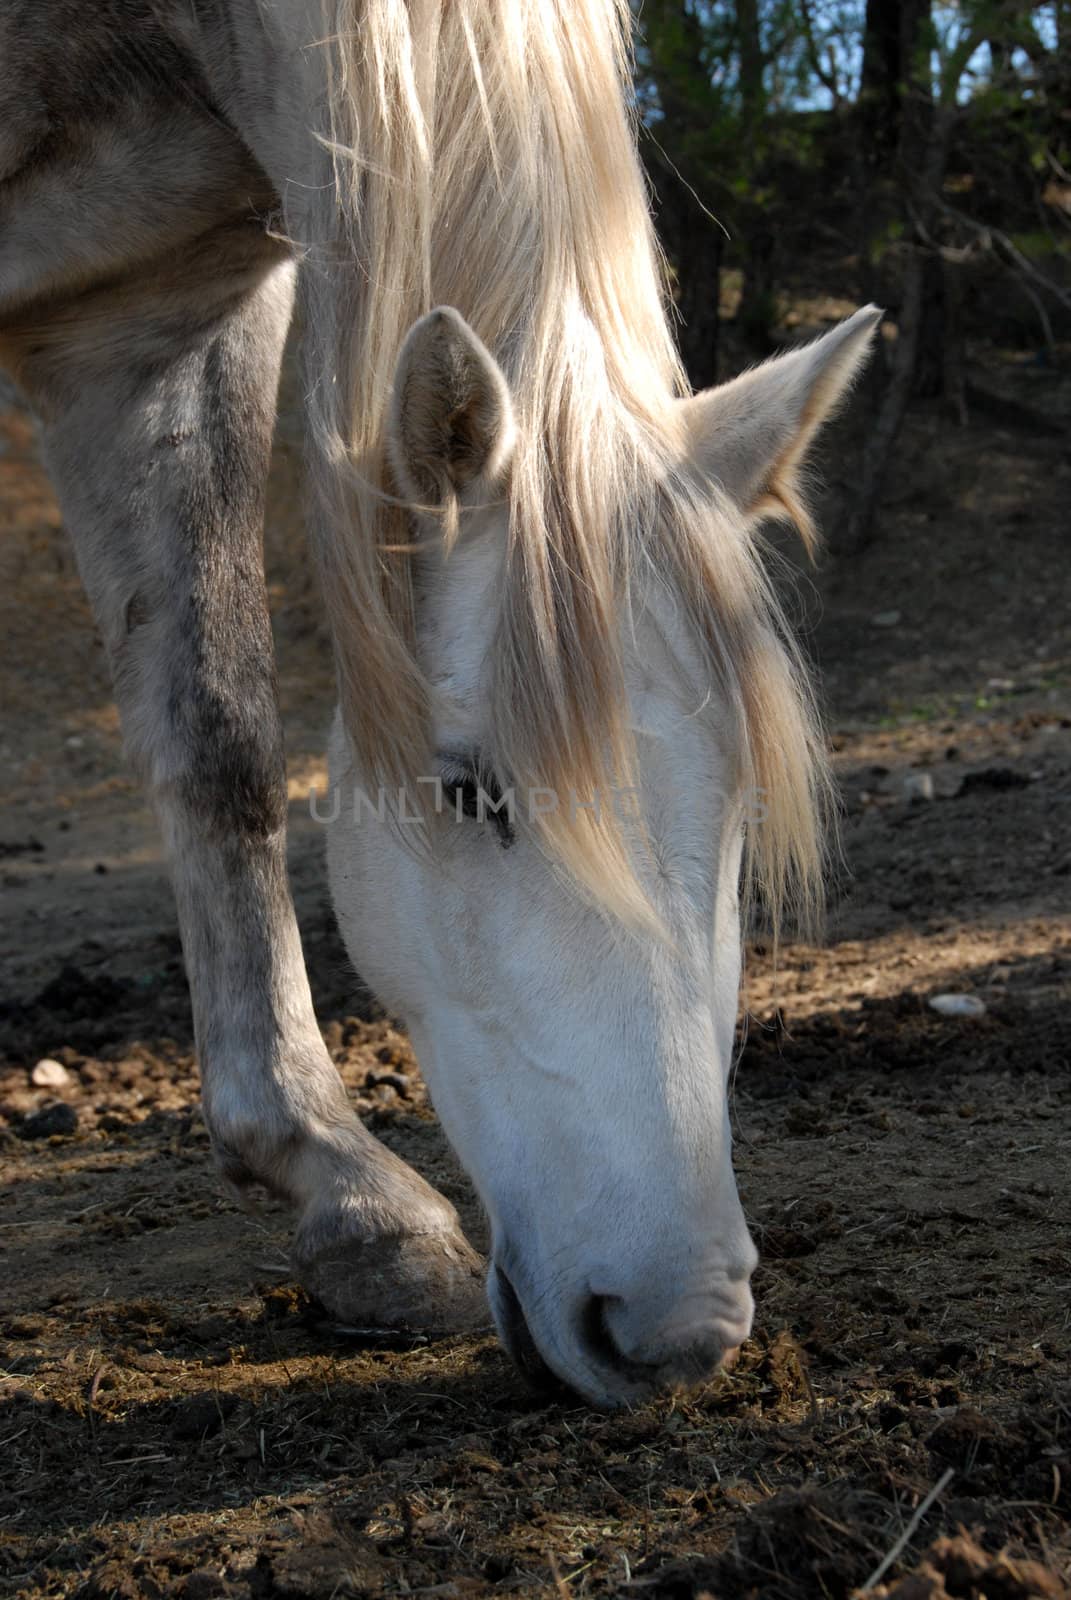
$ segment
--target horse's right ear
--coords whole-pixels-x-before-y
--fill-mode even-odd
[[[462,316],[450,307],[439,307],[415,323],[402,346],[396,368],[389,416],[388,445],[391,464],[402,493],[419,503],[441,506],[455,500],[467,488],[481,481],[490,494],[500,488],[511,457],[515,434],[513,408],[507,381],[497,362]]]
[[[747,516],[787,515],[799,523],[806,538],[810,526],[797,483],[797,471],[820,426],[831,416],[862,368],[882,312],[869,305],[810,344],[780,355],[730,382],[681,402],[686,451],[694,466],[707,477],[717,480]]]

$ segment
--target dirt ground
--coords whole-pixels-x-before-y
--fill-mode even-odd
[[[807,580],[799,604],[821,666],[842,793],[845,870],[825,944],[785,950],[776,979],[765,950],[751,948],[734,1108],[741,1193],[762,1252],[756,1331],[735,1371],[693,1394],[611,1417],[527,1388],[490,1336],[382,1344],[333,1327],[286,1277],[286,1216],[270,1208],[246,1214],[221,1197],[209,1166],[174,912],[152,819],[124,766],[104,665],[26,414],[0,394],[0,879],[0,1592],[100,1600],[522,1594],[839,1598],[863,1589],[903,1600],[1019,1600],[1068,1594],[1071,1577],[1071,1076],[1067,1021],[1071,987],[1071,596],[1066,553],[1071,483],[1065,436],[980,421],[959,431],[925,406],[912,415],[875,545]],[[292,870],[319,1014],[333,1055],[368,1125],[455,1199],[476,1241],[482,1230],[470,1191],[443,1142],[405,1037],[380,1016],[345,963],[326,899],[319,834],[303,800],[321,765],[331,679],[299,537],[295,425],[284,418],[274,472],[268,548],[292,773]],[[979,350],[975,362],[988,386],[1049,417],[1071,412],[1068,377],[1011,355]],[[850,423],[825,451],[832,492],[856,470]],[[948,991],[982,1000],[979,1017],[939,1015],[927,1002]],[[66,1068],[66,1084],[38,1088],[30,1074],[43,1057]]]

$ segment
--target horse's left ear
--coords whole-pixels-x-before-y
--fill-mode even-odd
[[[707,477],[717,480],[748,516],[787,515],[798,522],[806,536],[810,523],[802,505],[796,473],[818,429],[835,410],[863,366],[873,334],[882,317],[881,311],[869,305],[812,343],[775,358],[728,383],[681,402],[686,449],[695,466]]]
[[[398,356],[389,416],[388,443],[391,464],[403,493],[418,502],[440,507],[480,480],[491,493],[501,486],[514,446],[513,408],[507,382],[497,362],[462,316],[451,307],[440,307],[420,319],[411,329]]]

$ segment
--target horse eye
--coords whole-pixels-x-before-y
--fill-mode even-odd
[[[480,815],[479,802],[480,784],[474,772],[466,772],[454,783],[446,780],[447,789],[452,789],[455,804],[462,814],[477,821]],[[485,785],[484,792],[490,796],[491,792]]]
[[[442,775],[443,792],[447,800],[462,816],[492,824],[504,848],[515,842],[509,801],[504,804],[502,788],[495,774],[486,770],[478,770],[474,765],[446,758]]]

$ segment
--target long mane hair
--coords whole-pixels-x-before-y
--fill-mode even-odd
[[[765,821],[748,829],[744,875],[776,925],[785,910],[807,913],[821,895],[823,766],[806,676],[787,635],[753,538],[712,486],[698,485],[682,464],[678,399],[688,391],[667,318],[665,286],[630,114],[628,0],[311,0],[319,35],[311,43],[322,92],[317,131],[330,161],[330,180],[302,199],[300,230],[311,231],[306,342],[314,479],[322,510],[321,551],[345,726],[363,771],[399,784],[428,769],[431,694],[414,651],[412,531],[387,467],[384,432],[396,356],[411,323],[438,303],[457,307],[501,364],[513,392],[519,435],[509,483],[509,542],[491,663],[490,756],[510,782],[585,796],[628,783],[635,762],[624,688],[622,618],[633,578],[666,582],[707,655],[712,688],[734,716],[737,781],[762,792]],[[584,889],[625,917],[645,917],[646,901],[613,808],[543,816],[544,841]],[[794,484],[783,482],[782,508],[799,506]]]

